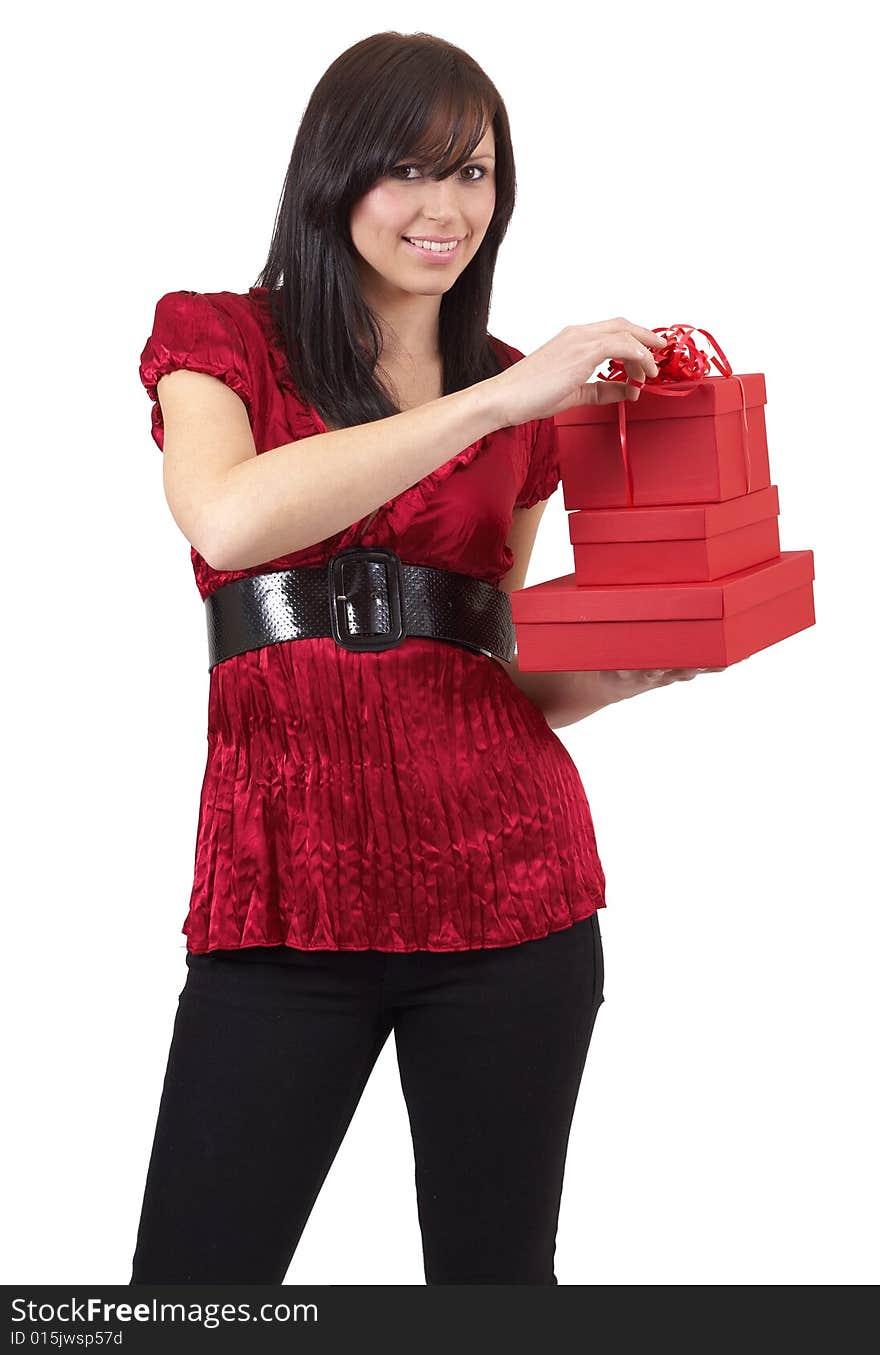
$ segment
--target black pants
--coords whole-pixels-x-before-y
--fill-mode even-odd
[[[427,1284],[553,1284],[557,1224],[570,1127],[596,1015],[603,999],[604,963],[596,914],[546,937],[508,947],[451,953],[311,952],[279,947],[186,956],[188,975],[179,999],[143,1202],[130,1283],[281,1283],[378,1055],[392,1029],[414,1148],[416,1193]],[[355,1210],[344,1226],[358,1226]]]

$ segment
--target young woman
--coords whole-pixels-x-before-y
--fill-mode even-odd
[[[584,786],[555,729],[617,700],[699,671],[520,674],[515,661],[508,594],[523,585],[540,516],[559,479],[552,415],[580,402],[638,398],[639,386],[588,380],[605,359],[618,358],[635,384],[656,373],[654,331],[623,319],[570,326],[528,356],[486,332],[494,265],[514,207],[514,166],[506,108],[493,84],[465,52],[427,34],[377,33],[342,53],[318,83],[298,130],[266,268],[248,293],[175,291],[161,297],[141,363],[171,511],[186,537],[208,618],[210,669],[208,748],[186,933],[187,955],[142,1208],[131,1282],[281,1282],[372,1068],[392,1029],[413,1142],[426,1283],[554,1283],[555,1241],[569,1131],[605,976],[598,919],[605,883]]]

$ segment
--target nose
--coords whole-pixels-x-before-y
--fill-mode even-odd
[[[423,182],[423,214],[426,219],[435,220],[439,223],[448,223],[457,219],[460,207],[460,186],[456,184],[454,176],[449,176],[445,179],[426,178]],[[449,228],[449,234],[465,234],[462,230],[453,230]]]

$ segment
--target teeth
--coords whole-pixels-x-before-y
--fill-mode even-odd
[[[444,243],[424,241],[408,237],[405,237],[412,243],[418,247],[436,252],[449,252],[457,247],[458,241]]]

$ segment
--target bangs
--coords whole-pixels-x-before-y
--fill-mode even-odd
[[[429,168],[439,178],[445,178],[461,169],[472,156],[491,125],[492,117],[479,97],[474,93],[464,104],[447,98],[430,112],[428,123],[420,135],[403,150],[401,158],[411,158],[424,168]]]

